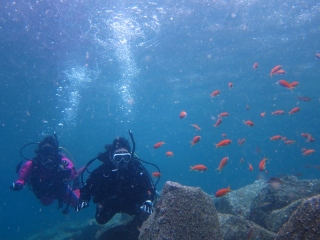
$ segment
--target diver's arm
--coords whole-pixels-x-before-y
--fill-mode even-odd
[[[19,172],[19,179],[14,182],[13,182],[9,188],[10,191],[19,191],[23,189],[23,187],[28,180],[29,176],[30,177],[32,170],[32,162],[33,161],[29,160],[24,164]]]
[[[84,187],[80,188],[80,196],[79,198],[80,200],[89,202],[91,199],[91,192],[93,185],[88,180],[90,180],[90,176],[85,183],[84,183]]]
[[[28,160],[22,167],[19,172],[19,176],[18,181],[17,179],[15,183],[18,183],[22,185],[23,186],[24,186],[28,179],[31,175],[32,169],[32,161],[30,160]]]
[[[91,196],[92,196],[99,182],[99,178],[100,167],[99,167],[93,171],[89,176],[84,184],[84,185],[80,190],[80,199],[88,202],[91,200]]]
[[[75,209],[76,212],[79,212],[80,210],[89,206],[89,202],[91,199],[91,190],[89,186],[91,180],[90,179],[90,175],[87,180],[84,184],[84,185],[80,190],[79,202]]]
[[[98,185],[100,180],[99,176],[100,168],[101,166],[99,167],[93,171],[87,179],[82,188],[80,188],[80,192],[79,203],[77,207],[75,209],[76,212],[80,211],[80,210],[89,206],[89,202],[91,199],[91,197],[94,193]]]
[[[141,170],[139,174],[140,176],[139,181],[140,190],[138,194],[137,193],[136,204],[140,205],[138,212],[136,213],[140,214],[138,215],[143,214],[139,217],[146,217],[145,213],[148,215],[152,213],[153,211],[153,203],[155,196],[155,189],[151,179],[150,178],[147,171],[144,169]]]
[[[148,175],[148,173],[147,171],[143,169],[142,174],[140,179],[140,183],[142,195],[141,197],[144,201],[149,200],[152,202],[154,201],[155,197],[155,189],[153,184],[151,180]]]

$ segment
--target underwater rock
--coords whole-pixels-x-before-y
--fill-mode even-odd
[[[79,225],[79,231],[70,237],[66,238],[65,239],[65,240],[70,239],[78,240],[95,239],[96,232],[100,230],[102,227],[102,226],[97,224],[95,220],[91,220],[86,226],[80,227]]]
[[[108,226],[95,233],[95,238],[91,238],[91,239],[104,240],[108,239],[109,240],[120,240],[118,239],[125,240],[138,240],[139,235],[138,224],[134,219],[134,218],[131,217],[125,221],[111,225]]]
[[[156,206],[155,210],[143,224],[140,231],[139,240],[151,240],[161,239],[184,240],[189,240],[200,239],[204,240],[215,239],[222,239],[220,229],[218,217],[214,204],[211,198],[199,188],[183,186],[177,183],[168,181],[165,184],[161,194],[160,199]]]
[[[289,220],[280,230],[276,239],[278,240],[301,239],[320,239],[320,195],[307,199],[301,205],[291,216]]]
[[[287,222],[293,212],[301,205],[304,200],[305,199],[300,199],[296,201],[285,207],[284,208],[272,211],[269,216],[268,216],[266,221],[267,229],[273,232],[278,232],[283,225]]]
[[[86,240],[90,239],[94,240],[106,240],[104,239],[113,240],[138,240],[139,232],[138,228],[141,224],[140,220],[138,220],[126,214],[122,214],[118,213],[105,225],[100,225],[94,220],[84,227],[82,227],[78,233],[73,235],[71,238],[64,239],[67,240],[67,239],[80,240]]]
[[[137,225],[132,217],[124,221],[118,213],[107,225],[98,225],[93,218],[88,222],[77,222],[58,225],[54,228],[43,231],[29,239],[45,239],[62,240],[71,239],[75,240],[92,239],[128,239],[132,240],[159,239],[222,239],[221,235],[226,239],[242,239],[237,236],[245,236],[245,232],[255,240],[257,235],[262,239],[268,239],[274,235],[266,230],[275,232],[279,230],[279,239],[299,239],[299,236],[312,236],[307,239],[320,239],[316,226],[320,226],[319,201],[320,195],[303,202],[305,198],[320,194],[320,180],[299,180],[295,177],[285,176],[278,180],[272,179],[269,183],[259,180],[250,185],[232,192],[222,198],[211,198],[199,188],[183,186],[177,183],[171,182],[166,183],[161,193],[160,199],[156,205],[155,210],[143,224],[139,233]],[[218,219],[218,213],[213,202],[221,213]],[[292,229],[297,228],[297,233]],[[303,227],[298,227],[302,223]],[[243,239],[251,239],[247,237]]]
[[[133,240],[138,239],[139,233],[136,222],[130,216],[123,214],[116,214],[107,224],[103,225],[98,224],[94,218],[86,222],[80,222],[78,221],[66,223],[62,223],[50,229],[41,232],[28,239],[30,240],[71,240],[104,240],[106,239],[111,240],[115,239],[128,240]]]
[[[249,220],[251,203],[254,198],[256,198],[263,188],[264,188],[268,185],[262,180],[258,180],[253,183],[254,184],[248,185],[240,189],[233,191],[232,191],[225,196],[220,198],[213,198],[216,208],[218,212],[227,214],[238,215],[247,219]]]
[[[266,223],[271,212],[274,210],[280,209],[286,206],[299,199],[314,196],[320,193],[320,180],[299,180],[293,176],[283,176],[280,181],[273,181],[263,188],[257,197],[252,201],[251,206],[250,218],[248,219],[265,228],[269,228]]]
[[[80,240],[95,239],[95,235],[98,230],[102,228],[102,226],[97,224],[94,219],[92,219],[87,222],[83,223],[84,222],[74,222],[62,223],[55,226],[51,228],[46,230],[42,230],[41,232],[27,239],[30,240],[48,240],[46,239],[55,240],[67,240],[71,239],[76,240]]]
[[[218,215],[219,219],[221,232],[224,240],[245,239],[245,240],[249,239],[254,240],[254,239],[258,240],[262,239],[267,240],[272,240],[276,237],[276,233],[271,232],[250,221],[245,219],[241,217],[228,214],[223,214],[219,213]]]

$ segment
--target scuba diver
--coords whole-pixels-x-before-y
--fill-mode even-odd
[[[148,172],[143,166],[141,162],[147,163],[156,166],[154,164],[146,162],[138,158],[134,153],[135,145],[131,131],[129,131],[133,144],[133,148],[132,152],[128,140],[122,137],[117,137],[112,144],[105,146],[106,151],[100,154],[95,158],[88,162],[87,167],[97,158],[104,163],[92,171],[80,191],[80,195],[79,204],[75,210],[78,211],[89,206],[89,202],[92,196],[93,201],[96,205],[96,212],[95,217],[98,224],[105,224],[117,213],[125,213],[131,216],[134,216],[133,220],[135,220],[137,224],[141,226],[142,222],[146,220],[153,210],[153,202],[155,198],[155,186]]]
[[[42,205],[47,206],[53,203],[56,198],[59,204],[58,208],[62,208],[64,202],[67,206],[62,213],[67,214],[69,205],[75,208],[78,204],[79,189],[74,191],[69,185],[70,181],[75,181],[78,176],[77,172],[72,161],[67,158],[63,155],[59,153],[59,147],[56,135],[54,133],[54,137],[48,136],[38,143],[38,146],[35,150],[36,156],[30,160],[24,157],[21,152],[24,147],[34,143],[26,144],[20,151],[21,156],[27,160],[20,170],[21,162],[17,167],[17,173],[19,173],[19,178],[10,187],[10,191],[18,191],[22,190],[24,185],[27,183],[30,189],[40,201]]]

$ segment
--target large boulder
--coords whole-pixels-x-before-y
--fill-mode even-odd
[[[218,216],[213,202],[211,198],[199,188],[183,186],[177,183],[168,181],[165,185],[161,193],[160,199],[156,206],[155,211],[150,216],[146,222],[144,222],[140,230],[139,240],[154,240],[158,239],[187,240],[201,239],[203,240],[222,239],[220,231]]]
[[[285,207],[280,209],[274,210],[270,213],[266,220],[267,229],[273,232],[275,232],[277,233],[280,229],[288,220],[293,212],[301,205],[304,200],[305,199],[300,199],[296,201]]]
[[[251,240],[261,240],[259,239],[268,240],[272,240],[276,237],[276,233],[267,230],[252,222],[241,217],[228,214],[222,214],[218,214],[219,219],[221,232],[224,240],[235,240],[233,239],[242,240],[240,239],[246,240],[250,239]]]
[[[300,207],[292,214],[288,221],[280,230],[276,239],[276,240],[307,239],[320,239],[320,195],[313,197],[308,199],[304,201]]]
[[[302,198],[310,197],[315,195],[320,194],[320,180],[299,180],[293,176],[284,176],[280,179],[270,179],[268,185],[262,189],[258,196],[251,202],[251,210],[249,220],[250,220],[265,228],[268,228],[267,222],[268,218],[272,211],[283,208],[288,205]]]

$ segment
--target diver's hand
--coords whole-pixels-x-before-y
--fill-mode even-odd
[[[153,211],[153,205],[151,201],[149,200],[145,201],[144,203],[140,208],[141,210],[149,214],[151,214]]]
[[[78,212],[82,209],[88,207],[89,205],[88,201],[84,200],[80,200],[79,203],[75,209],[76,212]]]
[[[23,186],[21,183],[12,183],[12,184],[9,189],[11,191],[18,191],[22,190]]]

